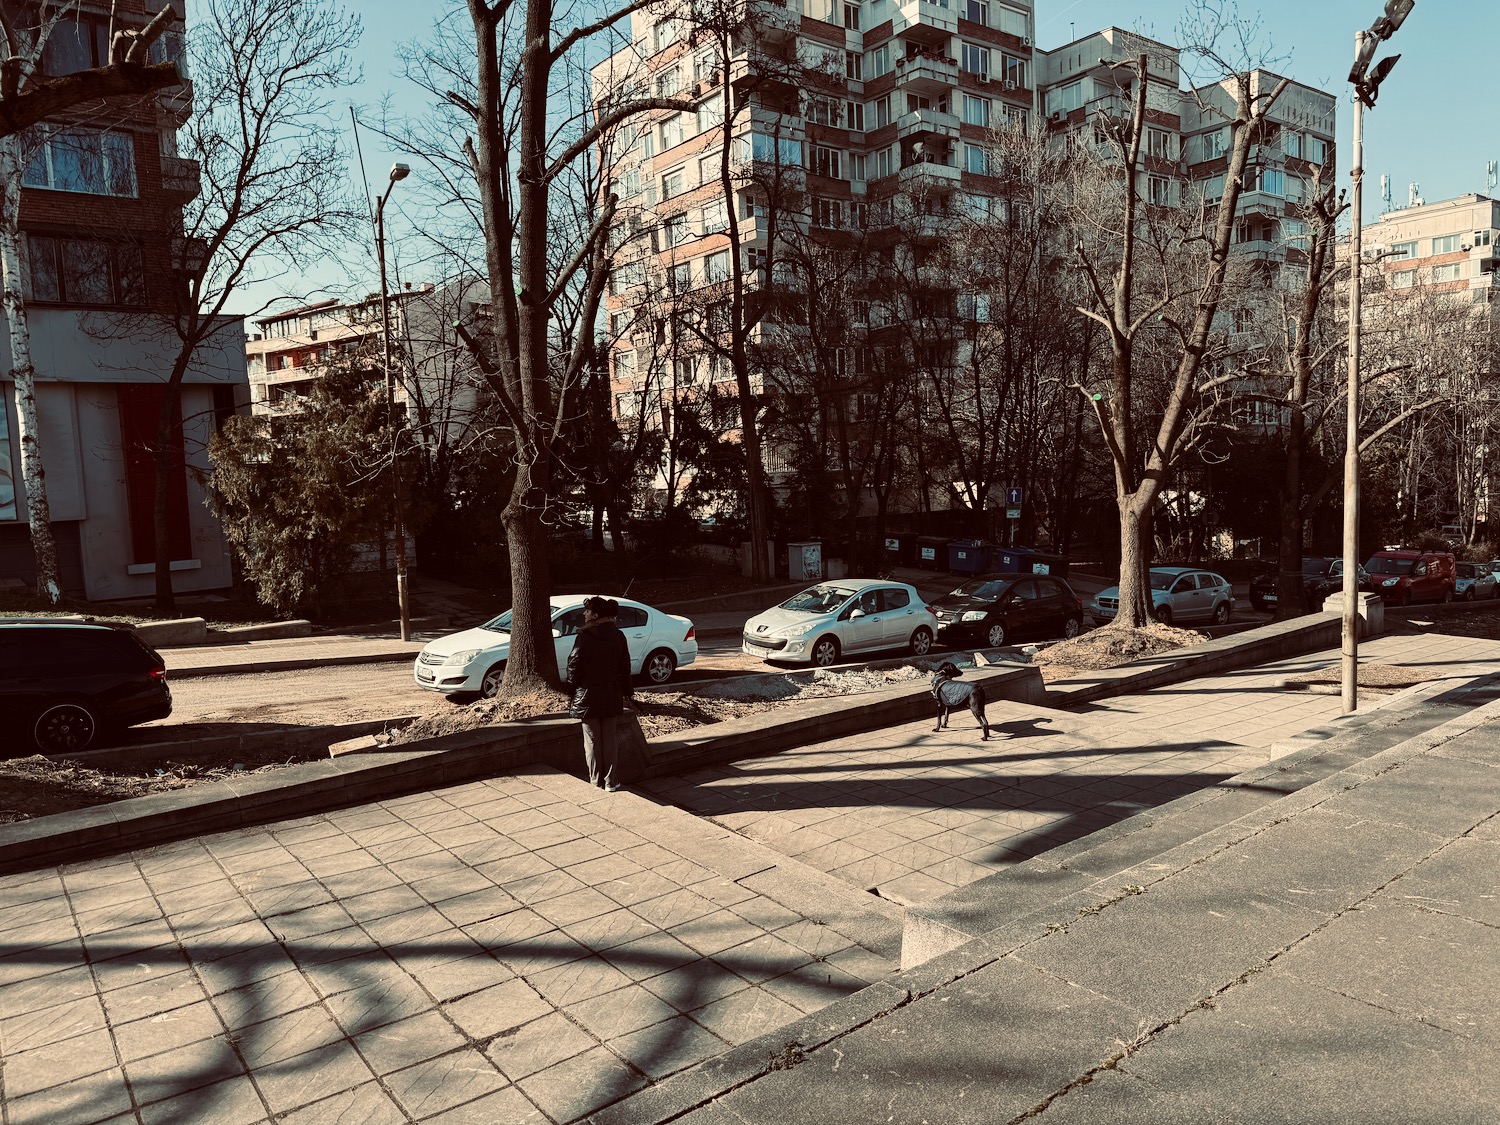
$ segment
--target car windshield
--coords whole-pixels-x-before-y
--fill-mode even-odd
[[[1366,565],[1366,572],[1373,574],[1405,575],[1410,573],[1415,562],[1411,559],[1382,557],[1378,556],[1370,559]]]
[[[512,616],[512,612],[508,610],[485,623],[480,627],[486,630],[505,633],[509,633]]]
[[[1152,570],[1150,574],[1150,587],[1155,590],[1168,590],[1179,577],[1178,573]]]
[[[978,579],[965,583],[951,592],[950,596],[967,598],[982,601],[994,601],[998,599],[1008,583],[1004,580],[988,579]]]
[[[1476,570],[1473,564],[1458,564],[1457,569],[1457,576],[1465,578],[1476,578]]]
[[[1302,562],[1302,570],[1304,575],[1315,576],[1328,573],[1330,569],[1330,564],[1328,560],[1321,558],[1304,558]]]
[[[797,612],[814,613],[827,613],[841,606],[855,591],[850,589],[827,585],[821,585],[804,590],[781,604],[779,608]]]

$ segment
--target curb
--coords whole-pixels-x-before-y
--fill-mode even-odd
[[[74,754],[62,754],[53,756],[85,767],[142,765],[165,758],[175,758],[214,753],[255,751],[270,745],[302,752],[315,748],[327,748],[333,742],[377,733],[393,726],[413,721],[417,716],[399,716],[382,719],[316,726],[287,726],[283,728],[202,738],[111,746]]]
[[[397,652],[380,652],[364,655],[271,659],[242,663],[174,668],[169,664],[166,671],[168,681],[217,676],[311,669],[315,668],[372,663],[390,663],[415,660],[417,650],[403,651]]]

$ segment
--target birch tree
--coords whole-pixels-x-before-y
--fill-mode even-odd
[[[139,98],[183,81],[175,62],[151,63],[150,50],[176,15],[169,5],[139,29],[112,18],[107,63],[51,75],[46,60],[48,40],[64,21],[79,10],[76,0],[44,0],[40,3],[0,0],[0,48],[5,54],[0,63],[0,305],[8,332],[11,366],[6,376],[15,384],[19,449],[29,528],[36,560],[36,592],[53,606],[61,599],[60,568],[47,497],[35,396],[35,376],[26,311],[19,220],[23,176],[41,141],[32,126],[60,115],[85,114],[115,100]]]

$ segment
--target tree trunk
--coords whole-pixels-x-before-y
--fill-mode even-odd
[[[157,613],[167,614],[176,612],[173,584],[170,566],[171,556],[170,498],[174,475],[179,469],[175,455],[181,416],[181,390],[178,384],[170,383],[164,387],[153,453],[154,469],[153,537],[154,541],[154,608]]]
[[[1294,408],[1289,435],[1280,500],[1280,521],[1276,621],[1304,615],[1308,608],[1305,604],[1301,559],[1303,551],[1302,484],[1301,463],[1304,440],[1304,422],[1301,410]]]
[[[61,600],[60,567],[47,496],[35,396],[35,377],[23,289],[19,223],[20,196],[25,157],[20,135],[0,136],[0,283],[4,283],[0,296],[9,337],[11,366],[8,376],[14,382],[17,401],[17,425],[22,477],[27,503],[27,516],[35,556],[37,596],[54,606]]]

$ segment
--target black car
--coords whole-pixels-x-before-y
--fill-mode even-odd
[[[1301,560],[1304,601],[1308,609],[1318,609],[1327,597],[1342,590],[1343,582],[1343,559],[1338,557],[1305,557]],[[1249,595],[1253,608],[1260,612],[1273,612],[1278,605],[1278,574],[1274,571],[1252,580],[1249,589]],[[1361,566],[1358,573],[1358,589],[1370,590],[1370,580]]]
[[[102,625],[59,621],[0,619],[0,711],[37,749],[47,754],[79,752],[95,744],[112,731],[171,715],[172,702],[162,657],[129,630]]]
[[[1027,637],[1041,639],[1076,636],[1080,630],[1083,616],[1082,603],[1065,580],[1052,576],[1013,574],[1000,574],[973,579],[932,603],[939,624],[938,639],[947,645],[981,645],[995,648]]]

